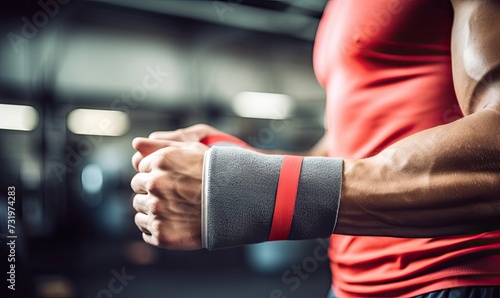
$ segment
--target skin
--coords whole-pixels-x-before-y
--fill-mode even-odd
[[[467,234],[500,229],[500,129],[500,17],[500,1],[493,0],[452,1],[455,14],[452,36],[452,59],[454,84],[459,103],[465,117],[454,122],[417,133],[390,146],[374,157],[360,160],[345,160],[341,201],[337,225],[335,233],[353,235],[407,237],[434,237]],[[214,132],[214,128],[202,125],[172,132],[157,132],[148,139],[142,138],[135,139],[133,145],[138,152],[133,158],[134,167],[140,172],[133,178],[131,185],[136,194],[132,203],[137,211],[136,223],[143,234],[144,240],[150,244],[170,249],[200,249],[200,227],[201,175],[204,153],[208,148],[197,142],[206,135]],[[326,155],[326,143],[324,139],[308,153],[315,155]]]

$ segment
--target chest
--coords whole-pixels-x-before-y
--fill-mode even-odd
[[[329,68],[333,65],[351,67],[357,63],[364,63],[375,54],[391,57],[405,57],[432,55],[436,55],[436,51],[449,51],[453,12],[449,0],[333,0],[328,4],[318,31],[315,49],[315,68],[320,78],[326,75]]]

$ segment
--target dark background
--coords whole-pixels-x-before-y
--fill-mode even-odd
[[[314,259],[314,251],[326,253],[325,248],[315,241],[264,244],[217,251],[176,252],[158,249],[145,244],[134,224],[129,182],[135,173],[129,161],[133,153],[131,142],[135,136],[146,136],[155,130],[170,130],[198,123],[207,123],[237,136],[259,148],[279,148],[295,151],[306,150],[322,136],[325,93],[316,81],[312,68],[312,48],[317,25],[326,0],[255,1],[146,1],[116,0],[94,1],[18,0],[2,4],[0,11],[0,193],[1,260],[0,280],[7,280],[7,187],[15,186],[16,231],[16,292],[10,291],[2,283],[1,297],[98,297],[274,297],[320,297],[324,297],[329,287],[328,261]],[[257,118],[239,113],[235,104],[239,92],[252,92],[254,99],[265,93],[285,95],[291,110],[273,113],[281,119]],[[112,135],[81,134],[79,128],[97,123],[99,119],[74,118],[76,128],[70,125],[71,113],[78,109],[118,111],[118,119],[111,118]],[[134,93],[148,74],[148,67],[167,73],[155,88],[139,99]],[[111,284],[117,289],[111,292],[110,283],[123,269],[130,278],[127,282]],[[257,100],[251,108],[259,113],[273,108],[271,102],[263,104]],[[309,267],[309,272],[293,273],[293,265]],[[25,114],[14,112],[26,106],[33,107]],[[17,121],[23,126],[15,128],[8,126]]]

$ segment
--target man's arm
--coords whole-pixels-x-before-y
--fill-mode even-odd
[[[492,0],[474,1],[454,1],[455,19],[453,34],[453,66],[456,92],[465,117],[452,123],[421,132],[394,144],[372,158],[361,160],[342,160],[333,158],[272,156],[255,153],[248,150],[219,147],[210,148],[195,142],[190,143],[167,141],[167,147],[141,158],[137,165],[138,172],[130,184],[136,193],[133,203],[137,212],[135,220],[147,243],[173,249],[194,249],[203,246],[210,249],[280,239],[308,239],[328,236],[332,233],[405,237],[431,237],[464,234],[500,228],[500,52],[500,2]],[[339,192],[341,197],[338,214]],[[138,149],[139,141],[133,145]]]
[[[465,117],[455,122],[430,129],[404,139],[387,148],[375,157],[363,160],[345,160],[339,215],[335,233],[357,235],[374,235],[404,237],[429,237],[465,234],[500,228],[500,1],[491,0],[479,1],[457,1],[453,2],[455,14],[452,37],[453,76],[456,93]]]

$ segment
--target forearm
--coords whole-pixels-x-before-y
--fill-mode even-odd
[[[343,183],[338,220],[335,233],[355,235],[373,235],[403,237],[431,237],[474,233],[480,231],[500,228],[500,111],[491,107],[452,123],[421,132],[392,145],[374,157],[362,160],[345,160]]]

